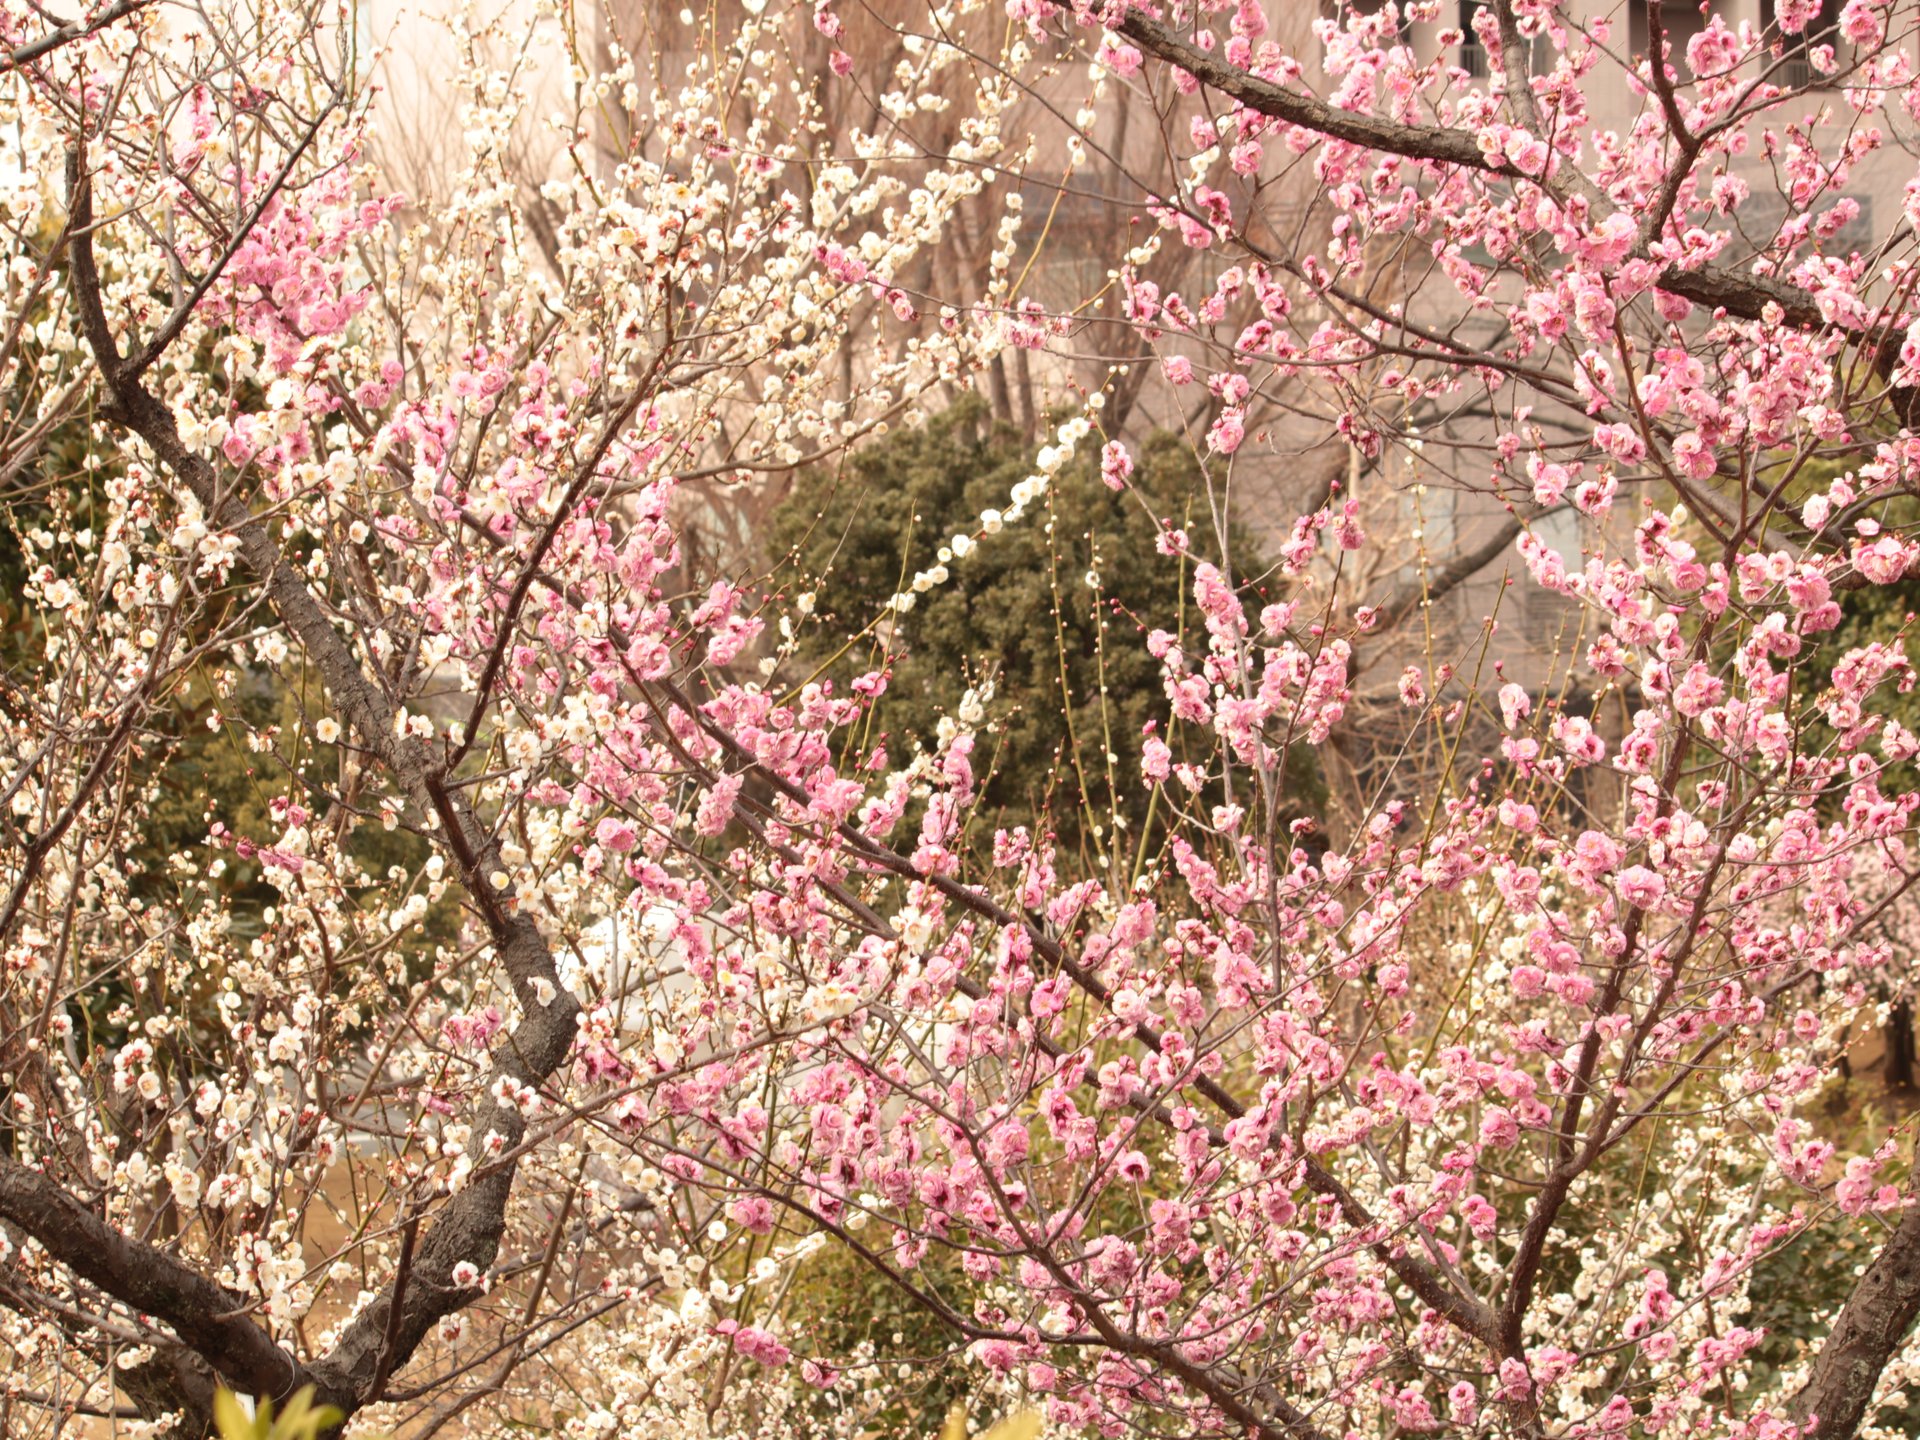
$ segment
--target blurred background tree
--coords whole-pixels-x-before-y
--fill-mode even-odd
[[[1158,669],[1136,615],[1192,617],[1186,603],[1195,559],[1221,560],[1204,477],[1190,447],[1168,434],[1153,435],[1139,449],[1129,489],[1116,493],[1102,481],[1095,447],[1062,467],[1030,514],[959,556],[943,555],[953,534],[979,532],[982,512],[1007,506],[1009,490],[1034,468],[1034,452],[1014,427],[992,421],[984,402],[970,396],[919,428],[898,430],[831,470],[805,473],[772,517],[769,550],[789,565],[793,587],[821,597],[798,637],[798,668],[785,672],[789,684],[822,673],[843,688],[853,677],[884,666],[890,679],[863,739],[885,745],[898,765],[973,693],[988,723],[973,757],[991,815],[1045,813],[1061,842],[1091,855],[1106,848],[1116,827],[1128,833],[1119,850],[1132,853],[1152,803],[1139,771],[1144,725],[1167,709]],[[951,571],[901,618],[875,621],[915,573],[941,563]],[[1316,809],[1322,793],[1308,752],[1295,749],[1295,808],[1302,813]],[[1258,545],[1237,525],[1227,535],[1238,577],[1261,574]],[[1189,531],[1191,558],[1163,554],[1157,518]]]

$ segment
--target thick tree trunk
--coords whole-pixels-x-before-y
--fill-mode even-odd
[[[1792,1404],[1797,1418],[1814,1422],[1805,1432],[1805,1440],[1843,1440],[1856,1434],[1887,1363],[1900,1347],[1920,1310],[1920,1204],[1909,1197],[1910,1208],[1866,1271],[1836,1319],[1815,1360],[1810,1377]]]

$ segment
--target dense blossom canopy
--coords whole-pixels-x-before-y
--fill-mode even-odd
[[[0,1337],[11,1356],[0,1429],[54,1434],[65,1408],[117,1414],[121,1434],[204,1434],[216,1384],[274,1399],[309,1385],[359,1432],[500,1429],[512,1412],[572,1435],[868,1433],[903,1380],[887,1336],[827,1347],[817,1274],[851,1261],[928,1318],[987,1410],[1034,1406],[1060,1434],[1781,1437],[1899,1432],[1920,1298],[1920,1234],[1906,1130],[1833,1100],[1845,1049],[1909,984],[1915,813],[1904,624],[1844,625],[1851,596],[1904,583],[1919,559],[1920,181],[1904,151],[1920,121],[1910,0],[1782,1],[1751,17],[1545,0],[1359,5],[980,3],[782,6],[601,19],[566,0],[450,20],[461,130],[442,184],[401,194],[366,15],[322,0],[94,4],[72,17],[5,0],[0,464],[8,616],[0,703]],[[1151,658],[1155,714],[1123,747],[1081,732],[1075,751],[1148,799],[1067,853],[1040,815],[979,814],[995,730],[963,694],[926,734],[872,738],[904,616],[1022,526],[1053,537],[1053,486],[1073,466],[1142,508],[1177,599],[1163,615],[1097,610],[1102,641]],[[1030,469],[856,617],[771,555],[691,550],[721,515],[1014,373],[1043,388]],[[155,853],[173,760],[209,733],[246,768],[246,814],[208,806]],[[1347,743],[1365,709],[1375,754],[1339,824],[1301,813],[1290,755]],[[1134,482],[1149,398],[1184,419],[1201,489],[1178,514]],[[1423,549],[1392,477],[1481,497],[1491,548]],[[1451,650],[1421,618],[1495,556],[1514,580]],[[1522,674],[1506,614],[1537,592],[1569,619],[1558,669]],[[1279,520],[1236,488],[1327,442],[1339,463]],[[1035,263],[1087,194],[1118,215],[1091,268]],[[801,632],[831,612],[873,668],[826,674]],[[1783,1317],[1769,1298],[1812,1245],[1849,1257]],[[1906,205],[1861,206],[1856,179],[1890,174]],[[1102,605],[1098,569],[1057,588],[1056,605]],[[1258,566],[1231,553],[1239,524],[1260,529]]]

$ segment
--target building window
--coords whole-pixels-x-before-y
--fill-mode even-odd
[[[1732,232],[1721,258],[1723,264],[1748,265],[1758,256],[1772,252],[1777,256],[1786,225],[1805,215],[1776,190],[1756,188],[1729,218],[1715,217],[1710,229]],[[1875,240],[1873,195],[1865,193],[1847,197],[1856,207],[1853,217],[1844,224],[1834,224],[1830,215],[1841,196],[1822,195],[1816,204],[1819,223],[1810,235],[1813,252],[1841,257],[1873,247]]]
[[[1564,649],[1578,631],[1580,618],[1577,605],[1556,591],[1550,590],[1523,577],[1519,585],[1522,601],[1520,619],[1527,639],[1544,654]],[[1533,520],[1530,527],[1534,535],[1559,555],[1565,570],[1576,575],[1586,568],[1585,545],[1587,541],[1581,515],[1563,507]]]
[[[1666,4],[1661,7],[1661,20],[1668,44],[1668,62],[1682,82],[1691,77],[1687,59],[1687,48],[1690,41],[1705,30],[1708,20],[1700,6],[1687,0]],[[1645,56],[1652,60],[1652,33],[1648,12],[1648,0],[1634,0],[1629,13],[1629,49],[1634,56]]]
[[[1349,15],[1373,19],[1380,16],[1386,7],[1387,0],[1320,0],[1321,15],[1344,25]],[[1391,29],[1385,33],[1393,38],[1403,40],[1409,36],[1411,23],[1406,17],[1404,6],[1396,6]]]
[[[1488,49],[1474,23],[1479,12],[1487,8],[1487,0],[1459,0],[1459,21],[1463,36],[1459,51],[1459,63],[1470,79],[1485,79],[1491,74],[1491,61]],[[1546,74],[1552,65],[1554,53],[1551,42],[1542,34],[1522,40],[1528,47],[1529,73],[1536,75]]]
[[[1460,50],[1460,65],[1471,79],[1486,79],[1490,70],[1488,53],[1474,25],[1475,16],[1483,7],[1483,0],[1460,0],[1460,24],[1463,34]]]
[[[1775,83],[1792,89],[1830,84],[1834,79],[1816,69],[1811,60],[1812,50],[1824,44],[1839,51],[1843,43],[1838,28],[1841,0],[1821,0],[1817,13],[1798,34],[1787,35],[1780,32],[1776,15],[1776,0],[1763,0],[1763,16],[1768,32],[1781,44],[1784,63],[1774,73]]]

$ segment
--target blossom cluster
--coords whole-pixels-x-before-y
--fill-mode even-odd
[[[10,1145],[0,1164],[0,1338],[40,1394],[137,1407],[151,1434],[204,1421],[205,1373],[264,1395],[286,1368],[378,1426],[438,1416],[484,1366],[502,1403],[554,1410],[538,1357],[582,1397],[565,1433],[864,1434],[889,1421],[908,1342],[858,1333],[820,1295],[858,1273],[928,1321],[953,1375],[1067,1433],[1797,1435],[1832,1361],[1769,1332],[1765,1283],[1808,1239],[1908,1234],[1907,1135],[1831,1104],[1846,1047],[1908,994],[1919,749],[1900,601],[1919,562],[1912,233],[1840,254],[1845,180],[1918,116],[1908,5],[1848,4],[1823,121],[1771,69],[1817,8],[1783,3],[1769,29],[1709,18],[1671,74],[1543,0],[1484,7],[1476,43],[1536,47],[1469,85],[1432,3],[1344,6],[1290,39],[1258,0],[1175,12],[1022,0],[931,8],[884,45],[832,5],[748,6],[733,31],[692,28],[675,57],[583,59],[572,6],[540,6],[521,40],[549,69],[497,69],[488,21],[458,24],[462,134],[443,194],[406,198],[371,157],[384,121],[342,18],[276,3],[257,19],[117,14],[6,75],[5,462],[10,677],[0,689],[0,1068]],[[1025,359],[1063,396],[1007,502],[939,544],[885,607],[899,617],[1086,461],[1130,505],[1143,392],[1181,419],[1221,535],[1234,538],[1238,477],[1279,464],[1303,415],[1352,477],[1441,462],[1507,524],[1513,588],[1573,619],[1558,675],[1510,675],[1495,613],[1456,654],[1382,657],[1412,600],[1380,583],[1417,568],[1344,478],[1287,513],[1260,557],[1158,523],[1168,613],[1135,617],[1153,688],[1137,783],[1147,816],[1132,853],[1077,854],[1048,814],[987,805],[995,744],[976,690],[929,736],[880,736],[890,670],[800,673],[779,580],[711,543],[731,496],[824,466]],[[1119,202],[1137,212],[1085,295],[1043,298],[1021,178],[1089,174],[1147,112],[1176,114]],[[1755,150],[1769,159],[1792,216],[1737,267],[1733,256]],[[1299,163],[1328,223],[1283,254],[1263,199]],[[178,800],[205,737],[239,759],[245,785]],[[1020,135],[1086,75],[1086,99],[1053,153]],[[1314,756],[1352,792],[1311,814],[1293,787]],[[1875,1373],[1887,1408],[1920,1359],[1892,1336]],[[1427,273],[1404,306],[1370,288],[1386,256]],[[1594,116],[1606,75],[1646,102],[1621,126]],[[530,129],[559,145],[548,174],[514,169]],[[874,105],[854,105],[866,54],[891,56]],[[1583,553],[1548,543],[1544,520],[1579,515]],[[8,8],[10,42],[39,34],[35,7]],[[975,279],[946,248],[985,234]]]

